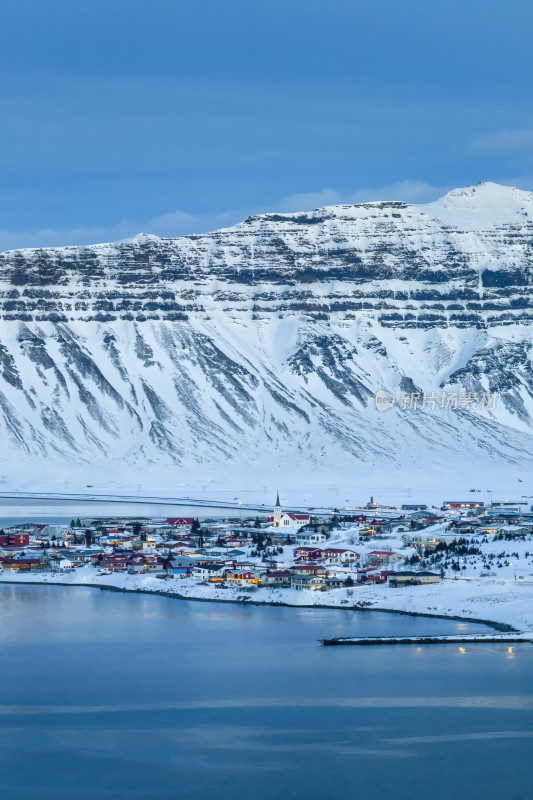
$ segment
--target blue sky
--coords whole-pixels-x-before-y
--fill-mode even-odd
[[[163,235],[177,235],[232,224],[251,213],[267,210],[304,210],[321,204],[389,198],[424,203],[455,187],[490,179],[533,190],[533,3],[515,0],[251,0],[4,0],[0,70],[0,248],[86,243],[124,238],[142,230]]]

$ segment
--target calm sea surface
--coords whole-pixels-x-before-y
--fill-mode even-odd
[[[480,626],[368,612],[258,607],[180,601],[154,596],[119,594],[84,588],[1,585],[0,596],[0,796],[6,800],[113,798],[208,798],[268,799],[412,797],[524,800],[532,798],[533,728],[533,645],[412,646],[323,649],[316,640],[324,636],[446,633],[475,631]]]

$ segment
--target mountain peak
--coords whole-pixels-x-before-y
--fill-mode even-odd
[[[463,229],[473,231],[486,230],[498,225],[524,223],[533,215],[533,193],[513,187],[490,182],[481,182],[476,185],[453,189],[435,202],[420,206],[432,216],[448,224],[452,224]]]
[[[467,198],[472,200],[476,204],[481,204],[489,199],[502,200],[511,199],[511,198],[529,202],[533,199],[533,193],[518,188],[489,181],[482,181],[476,184],[463,187],[455,188],[447,193],[436,202],[441,202],[445,200],[454,201],[460,199],[463,201]]]
[[[157,242],[161,241],[161,237],[154,234],[150,234],[142,232],[132,237],[130,237],[120,240],[120,243],[129,244],[145,244],[149,242]]]

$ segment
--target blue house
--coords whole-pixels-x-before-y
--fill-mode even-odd
[[[170,561],[168,564],[166,570],[167,575],[176,576],[187,576],[192,575],[194,563],[191,559],[185,558],[178,558]]]

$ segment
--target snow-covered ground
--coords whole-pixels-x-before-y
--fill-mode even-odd
[[[329,464],[313,472],[307,470],[304,464],[290,463],[285,468],[269,471],[266,467],[259,476],[254,470],[240,471],[230,463],[214,477],[205,473],[200,477],[191,469],[185,474],[179,470],[155,468],[148,464],[143,471],[135,474],[119,467],[112,473],[78,468],[73,465],[66,471],[39,468],[39,476],[29,471],[13,480],[0,474],[0,512],[2,516],[19,516],[22,509],[31,516],[36,512],[77,517],[81,500],[48,502],[36,501],[34,506],[27,499],[13,500],[13,496],[21,492],[41,494],[80,494],[90,498],[98,495],[113,496],[124,505],[126,496],[145,505],[141,498],[173,498],[181,504],[200,500],[217,508],[223,503],[232,505],[239,513],[239,503],[265,507],[269,514],[278,490],[284,508],[325,508],[353,509],[366,503],[372,494],[381,505],[426,503],[440,507],[445,500],[478,500],[487,503],[492,499],[520,500],[524,495],[531,495],[527,470],[508,468],[504,470],[488,462],[480,461],[476,470],[451,461],[430,468],[380,468],[375,471],[363,465],[357,470],[348,471],[344,462]],[[100,504],[87,500],[87,515],[117,514],[116,508],[99,509]],[[155,506],[151,515],[159,515]]]
[[[139,467],[120,461],[110,467],[95,463],[90,466],[70,464],[65,467],[38,459],[27,469],[19,459],[10,459],[8,446],[0,454],[0,507],[10,505],[1,495],[22,492],[98,495],[113,495],[118,498],[131,497],[173,498],[180,503],[187,499],[206,501],[216,507],[222,502],[250,504],[271,506],[278,490],[284,506],[299,508],[323,507],[352,508],[365,504],[372,494],[384,506],[423,502],[440,506],[444,500],[473,499],[489,502],[491,498],[516,499],[532,494],[529,484],[530,466],[518,463],[504,466],[488,455],[467,460],[450,452],[436,454],[429,465],[419,446],[412,442],[410,459],[400,469],[396,464],[364,461],[353,464],[332,448],[325,448],[321,461],[312,468],[300,458],[298,450],[276,465],[267,445],[257,463],[229,461],[222,466],[162,466],[149,462]],[[418,423],[425,422],[420,414],[413,413]],[[464,430],[463,442],[468,442],[468,432]],[[418,458],[418,465],[411,464],[413,458]],[[11,511],[1,512],[12,517]]]
[[[132,575],[120,573],[98,577],[96,568],[86,567],[67,574],[50,573],[22,575],[0,572],[0,582],[40,583],[105,586],[124,590],[174,593],[185,598],[218,601],[244,601],[245,596],[255,603],[281,603],[293,606],[360,606],[371,609],[386,609],[405,612],[462,617],[466,619],[486,620],[510,625],[522,632],[533,632],[533,579],[519,582],[496,579],[446,579],[441,584],[393,589],[386,584],[368,587],[342,588],[323,592],[260,588],[254,592],[248,588],[229,587],[224,589],[216,585],[204,585],[193,579],[161,580],[152,575]]]

